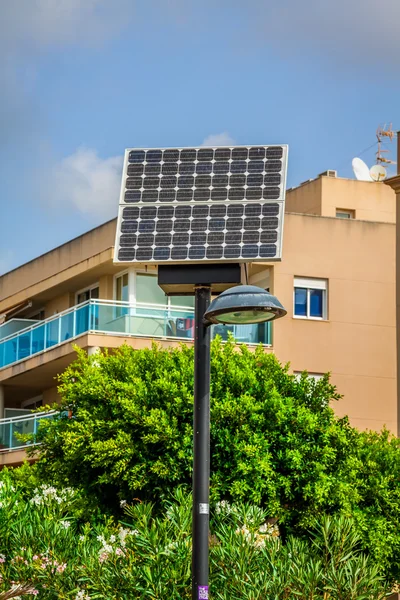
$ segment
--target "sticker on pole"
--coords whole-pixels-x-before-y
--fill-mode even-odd
[[[199,503],[199,514],[209,514],[209,504],[207,503]]]
[[[209,589],[208,586],[198,586],[198,600],[207,600],[209,599],[208,590]]]

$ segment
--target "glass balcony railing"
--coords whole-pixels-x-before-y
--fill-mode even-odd
[[[153,305],[135,304],[103,300],[90,300],[43,321],[36,322],[32,325],[0,340],[0,369],[72,340],[85,333],[101,333],[124,336],[162,338],[193,339],[194,327],[194,312],[187,308],[169,308]],[[212,336],[219,335],[226,340],[230,331],[239,343],[271,345],[271,327],[269,322],[263,324],[226,326],[220,325],[212,326]]]
[[[52,419],[58,413],[55,411],[49,411],[51,412],[33,414],[0,419],[0,452],[21,449],[27,446],[28,444],[21,441],[17,436],[17,434],[36,434],[38,430],[40,422],[45,419]]]

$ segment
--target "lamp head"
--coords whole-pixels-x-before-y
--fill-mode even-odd
[[[216,324],[236,324],[234,325],[260,323],[276,319],[285,316],[287,312],[277,298],[261,288],[249,285],[239,285],[225,291],[212,301],[204,316],[204,320],[207,325]]]

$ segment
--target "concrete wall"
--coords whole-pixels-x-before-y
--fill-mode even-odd
[[[274,324],[274,350],[280,361],[289,362],[294,371],[306,370],[316,373],[332,372],[332,379],[344,397],[334,408],[339,415],[349,414],[352,424],[362,429],[381,429],[384,424],[393,432],[397,431],[396,380],[395,274],[395,226],[391,224],[287,214],[285,222],[283,261],[274,267],[274,292],[288,311],[288,315]],[[326,278],[328,282],[328,321],[317,321],[294,318],[293,293],[295,276]]]
[[[335,217],[337,209],[355,210],[355,219],[380,222],[395,223],[396,219],[395,193],[384,183],[363,182],[354,180],[323,176],[287,192],[286,211],[291,212]]]

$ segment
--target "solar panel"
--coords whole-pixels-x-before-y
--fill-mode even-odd
[[[124,263],[140,262],[144,263],[226,261],[235,262],[280,260],[281,255],[287,157],[287,145],[260,146],[147,149],[126,149],[120,200],[114,261]]]

